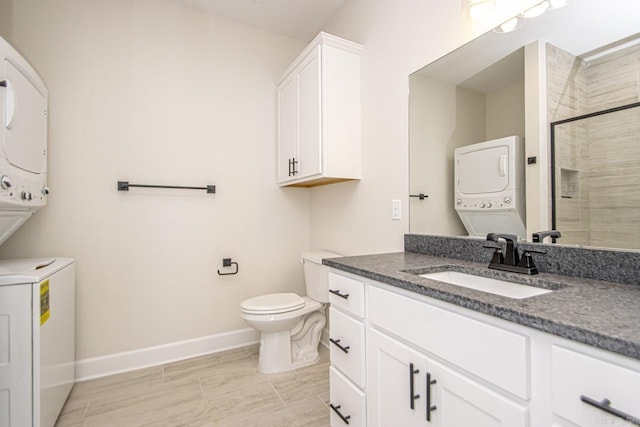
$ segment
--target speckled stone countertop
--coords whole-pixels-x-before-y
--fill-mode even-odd
[[[412,252],[393,253],[324,259],[323,263],[331,267],[434,298],[566,338],[631,357],[640,359],[640,286],[572,276],[544,273],[532,276],[487,269],[487,263],[476,262]],[[523,299],[514,299],[432,280],[417,275],[446,269],[554,289],[553,292]]]

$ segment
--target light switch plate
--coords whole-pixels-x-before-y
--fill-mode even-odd
[[[392,200],[392,208],[391,219],[394,220],[400,220],[402,216],[401,211],[401,200]]]

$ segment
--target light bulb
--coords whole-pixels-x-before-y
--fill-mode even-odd
[[[567,4],[568,0],[549,0],[550,8],[553,9],[557,9],[563,7]]]
[[[527,18],[533,18],[542,15],[549,7],[549,1],[545,1],[527,10],[523,13],[523,16]]]
[[[495,0],[471,0],[466,7],[468,15],[472,20],[479,20],[485,18],[489,13],[495,9]]]
[[[507,21],[499,26],[499,32],[506,33],[511,32],[515,30],[518,24],[518,18],[516,17],[512,19],[508,21]]]

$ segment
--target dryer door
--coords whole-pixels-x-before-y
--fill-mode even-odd
[[[509,182],[510,165],[509,145],[501,145],[484,149],[464,152],[459,153],[456,160],[456,168],[457,188],[460,193],[468,195],[499,192],[507,189]]]
[[[5,58],[3,65],[3,77],[6,87],[0,89],[3,93],[4,114],[2,134],[3,132],[4,151],[8,161],[13,165],[29,172],[39,174],[45,172],[46,160],[47,120],[47,98],[38,89],[27,76],[20,71],[11,61]]]

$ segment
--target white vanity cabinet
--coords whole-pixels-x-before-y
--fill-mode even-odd
[[[621,365],[617,359],[625,362],[625,358],[617,357],[613,359],[604,352],[598,351],[585,352],[554,345],[552,349],[552,407],[555,418],[554,427],[570,427],[623,426],[640,425],[640,366],[631,359]],[[606,409],[618,412],[619,416],[608,413]],[[628,422],[634,419],[634,423]]]
[[[365,285],[363,279],[331,272],[329,276],[330,308],[330,389],[331,427],[343,426],[345,425],[366,427],[366,407],[365,390],[366,384],[365,355],[366,351],[365,338]]]
[[[320,33],[284,73],[277,83],[277,182],[282,186],[313,186],[359,178],[361,173],[361,110],[360,53],[362,46],[325,33]]]
[[[349,360],[337,346],[331,343],[331,404],[349,418],[344,421],[332,410],[332,427],[351,425],[375,427],[402,426],[467,427],[583,427],[640,425],[640,360],[603,350],[355,275],[333,269],[330,274],[331,304],[331,336],[340,340],[339,344],[358,347],[357,359]]]
[[[473,372],[485,380],[523,396],[528,396],[528,372],[527,341],[525,337],[477,321],[375,286],[369,286],[367,291],[368,335],[367,367],[368,383],[367,401],[369,426],[385,427],[391,425],[414,426],[496,426],[513,427],[528,426],[528,408],[506,394],[478,383],[469,372]],[[512,349],[486,345],[487,340],[498,340],[512,345]],[[446,362],[437,361],[437,355],[445,356]]]

